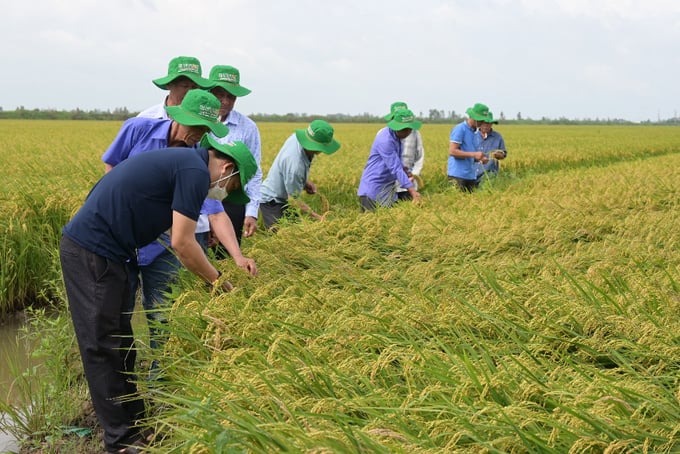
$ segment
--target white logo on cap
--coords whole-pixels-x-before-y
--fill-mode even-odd
[[[189,72],[193,73],[200,74],[200,72],[199,65],[192,63],[179,63],[177,69],[178,73],[181,72]]]
[[[219,73],[218,76],[219,80],[225,81],[233,83],[237,83],[238,82],[237,77],[235,74],[229,73]]]

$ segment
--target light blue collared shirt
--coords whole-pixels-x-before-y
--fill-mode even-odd
[[[248,117],[236,111],[232,110],[228,115],[224,123],[229,129],[229,134],[223,138],[215,138],[221,143],[240,141],[246,145],[254,157],[257,164],[257,171],[251,179],[246,185],[244,189],[250,200],[246,205],[245,215],[257,218],[261,194],[261,187],[263,174],[261,167],[261,140],[259,130],[255,122]]]
[[[269,171],[261,186],[261,198],[262,203],[273,201],[280,203],[286,203],[289,197],[297,197],[301,193],[308,178],[311,166],[311,162],[304,150],[298,141],[294,132],[285,142],[275,158]]]

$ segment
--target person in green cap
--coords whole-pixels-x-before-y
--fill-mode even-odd
[[[413,130],[406,138],[402,139],[402,151],[401,156],[402,164],[409,178],[413,177],[412,181],[416,190],[418,190],[418,180],[423,167],[425,154],[422,137],[419,130]],[[406,102],[395,102],[391,104],[390,113],[384,116],[385,121],[390,121],[396,110],[404,109],[408,109]],[[410,200],[411,196],[406,188],[400,186],[397,190],[397,197],[401,200]]]
[[[198,149],[179,147],[148,151],[125,160],[103,176],[89,193],[83,205],[63,229],[60,247],[60,262],[68,302],[85,375],[96,414],[104,433],[103,438],[107,452],[136,453],[150,441],[140,426],[146,418],[145,403],[134,380],[135,351],[130,320],[126,315],[130,297],[129,265],[137,260],[137,251],[172,227],[172,247],[188,270],[215,289],[229,291],[234,287],[221,277],[221,273],[208,259],[195,239],[194,231],[202,203],[208,197],[222,198],[227,194],[245,201],[242,188],[252,176],[257,166],[244,144],[218,144],[206,138]]]
[[[409,136],[414,130],[419,130],[422,125],[415,117],[411,110],[404,108],[394,110],[387,123],[387,127],[381,129],[377,134],[372,145],[360,182],[357,194],[359,198],[362,212],[375,211],[377,206],[390,207],[397,201],[397,187],[405,187],[414,202],[419,202],[421,197],[412,180],[404,169],[401,159],[402,149],[402,140]]]
[[[189,90],[198,88],[207,89],[212,86],[210,81],[202,77],[202,70],[200,62],[197,58],[188,56],[179,56],[174,58],[169,62],[167,75],[152,81],[157,87],[168,91],[168,95],[165,97],[164,101],[148,108],[139,113],[138,116],[143,117],[168,119],[168,114],[165,107],[180,105],[184,97]]]
[[[152,81],[159,88],[170,90],[164,102],[151,107],[139,113],[138,117],[169,119],[168,109],[180,104],[189,89],[201,88],[206,89],[213,87],[214,83],[210,80],[202,77],[202,71],[200,63],[197,58],[181,56],[173,59],[169,64],[167,76]],[[216,210],[214,206],[210,204],[205,206],[197,224],[196,238],[207,252],[211,230],[215,242],[221,246],[220,250],[226,250],[238,266],[253,275],[257,275],[257,268],[254,260],[243,255],[240,246],[240,231],[237,231],[224,209]],[[222,142],[243,141],[250,148],[257,149],[258,175],[254,178],[258,188],[261,181],[261,170],[259,170],[259,155],[260,145],[258,133],[256,142],[241,134],[221,138]],[[217,97],[220,102],[220,121],[228,128],[228,122],[224,120],[224,107],[223,98]],[[251,91],[241,86],[240,94],[247,94]],[[241,206],[230,202],[224,202],[233,206]],[[235,84],[238,85],[238,77]],[[235,126],[239,126],[238,121]]]
[[[475,133],[482,122],[493,120],[486,105],[477,103],[466,111],[468,118],[454,127],[450,134],[450,144],[447,171],[449,182],[455,185],[464,192],[471,192],[479,186],[479,181],[477,177],[477,163],[486,164],[489,158],[479,149],[480,143],[480,136]]]
[[[479,124],[477,133],[480,138],[479,150],[484,152],[488,159],[488,163],[484,164],[477,162],[477,178],[480,182],[485,177],[491,177],[498,174],[500,167],[500,161],[507,157],[507,152],[505,143],[501,134],[493,129],[492,124],[498,124],[498,121],[493,119],[493,114],[489,111],[489,118]]]
[[[234,204],[229,201],[223,202],[224,210],[231,220],[239,245],[242,237],[248,238],[254,234],[257,228],[257,222],[260,197],[260,189],[262,181],[261,158],[261,139],[258,127],[250,118],[234,109],[237,98],[250,94],[251,90],[241,85],[240,71],[236,68],[228,65],[216,65],[210,70],[209,79],[214,86],[209,90],[221,101],[220,119],[229,129],[229,134],[218,141],[222,142],[239,140],[246,144],[258,164],[257,172],[247,185],[246,190],[250,200],[246,205]],[[223,248],[215,248],[216,255],[220,258],[225,258]]]
[[[303,190],[309,194],[316,194],[317,190],[316,185],[309,181],[309,175],[312,162],[315,156],[321,153],[328,155],[335,153],[341,145],[334,138],[334,129],[329,123],[320,119],[311,122],[306,129],[297,129],[285,142],[275,158],[261,188],[261,197],[260,210],[265,227],[269,229],[281,218],[285,215],[290,205],[294,202],[301,212],[306,214],[314,219],[321,220],[322,216],[315,212],[306,204],[300,200],[296,200]]]
[[[195,89],[188,92],[179,106],[169,106],[167,109],[173,119],[160,119],[137,117],[126,120],[112,143],[102,156],[106,173],[133,156],[153,150],[174,147],[194,147],[208,131],[219,137],[227,136],[228,128],[218,120],[220,104],[216,97],[207,91],[200,89]],[[162,321],[164,316],[160,309],[168,305],[167,296],[181,266],[175,252],[169,247],[171,239],[169,234],[165,233],[155,241],[138,249],[136,261],[130,264],[130,274],[131,292],[126,311],[130,318],[134,309],[136,292],[141,282],[142,304],[150,324],[151,348],[159,348],[162,339],[155,322]],[[236,257],[239,251],[232,229],[236,249],[230,249]],[[202,210],[209,210],[211,206],[209,201],[203,205]],[[221,209],[221,201],[216,205]],[[228,222],[228,218],[224,217],[224,222]]]

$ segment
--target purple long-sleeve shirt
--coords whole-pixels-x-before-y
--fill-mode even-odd
[[[402,188],[411,188],[413,184],[404,170],[401,159],[402,150],[401,141],[390,128],[385,127],[377,133],[370,151],[360,182],[357,194],[361,196],[365,196],[380,203],[386,202],[388,204],[396,200],[396,188],[395,184],[397,180]]]

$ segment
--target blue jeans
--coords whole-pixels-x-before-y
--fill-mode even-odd
[[[168,296],[172,289],[172,285],[176,282],[181,263],[171,249],[166,249],[148,265],[142,266],[130,266],[130,299],[128,303],[128,310],[130,318],[134,309],[136,292],[141,283],[142,303],[149,325],[150,347],[154,349],[161,347],[165,339],[161,328],[162,324],[167,323],[166,313],[171,305]]]

